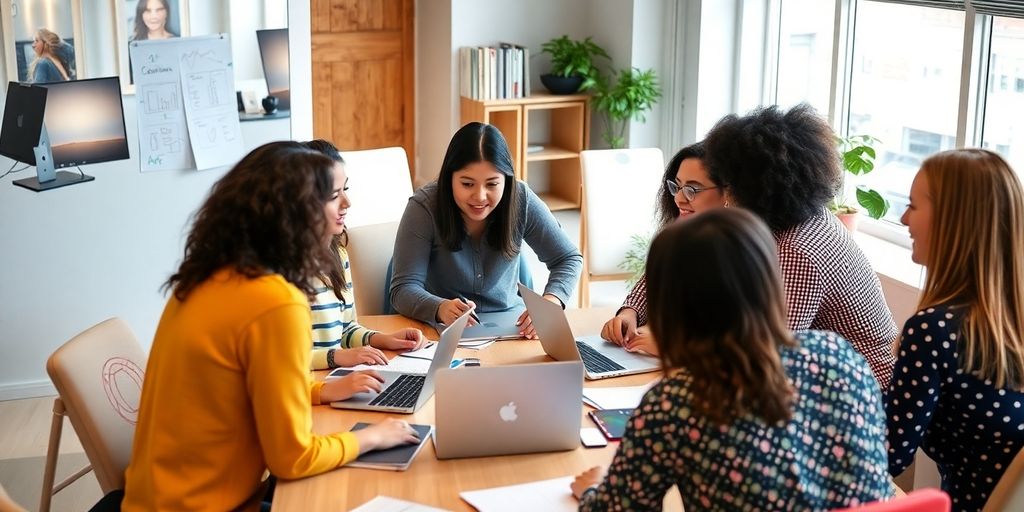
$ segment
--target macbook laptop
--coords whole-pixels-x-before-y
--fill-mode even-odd
[[[561,306],[548,301],[532,290],[520,285],[520,292],[526,304],[541,343],[546,353],[558,361],[582,360],[586,370],[586,377],[593,380],[660,370],[660,362],[657,358],[647,355],[629,352],[621,347],[596,336],[574,337]]]
[[[575,449],[580,445],[583,369],[579,361],[568,361],[488,367],[469,367],[439,370],[436,377],[435,422],[434,445],[438,459],[529,453]]]
[[[381,392],[359,393],[347,400],[331,402],[331,406],[337,408],[403,413],[414,413],[434,394],[434,378],[439,369],[449,366],[469,317],[470,309],[460,317],[441,333],[440,340],[429,369],[425,375],[410,374],[397,372],[378,371],[385,381]],[[338,377],[348,374],[349,370],[338,369],[331,372],[328,377]]]

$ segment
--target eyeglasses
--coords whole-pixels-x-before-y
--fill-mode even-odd
[[[680,186],[674,180],[666,180],[667,190],[669,195],[674,197],[681,191],[683,192],[683,196],[688,202],[692,202],[696,197],[697,194],[706,190],[719,188],[718,186],[714,186],[699,188],[688,184]]]

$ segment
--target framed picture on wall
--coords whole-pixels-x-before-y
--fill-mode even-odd
[[[115,23],[118,35],[118,56],[120,75],[123,94],[134,94],[134,84],[129,57],[128,45],[134,41],[185,37],[189,35],[188,0],[112,0],[115,4]]]
[[[85,65],[82,21],[81,0],[5,0],[0,3],[6,74],[9,80],[36,83],[76,80],[85,76]]]

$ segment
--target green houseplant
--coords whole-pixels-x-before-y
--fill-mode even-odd
[[[630,118],[643,123],[646,119],[644,113],[652,108],[662,94],[654,69],[643,70],[633,68],[620,70],[615,84],[611,84],[601,75],[595,87],[594,102],[594,109],[602,115],[605,121],[602,138],[613,149],[625,147],[625,129]]]
[[[847,137],[837,137],[837,145],[839,150],[841,165],[844,171],[854,176],[863,176],[873,171],[875,167],[876,152],[875,147],[880,141],[876,138],[869,135],[855,135]],[[874,219],[881,219],[888,211],[890,204],[879,192],[864,185],[858,185],[855,192],[857,203],[864,209],[868,216]],[[852,230],[856,228],[856,216],[860,210],[848,202],[841,189],[829,206],[830,210],[838,216]]]
[[[547,89],[554,94],[569,94],[592,88],[597,84],[600,74],[599,69],[595,62],[596,58],[610,59],[606,51],[598,45],[589,37],[581,41],[570,39],[566,34],[558,38],[552,39],[541,45],[541,53],[550,54],[552,67],[551,73],[541,75],[541,80]]]

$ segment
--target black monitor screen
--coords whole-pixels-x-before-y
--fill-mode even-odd
[[[43,115],[47,97],[47,90],[41,87],[10,82],[8,86],[2,125],[0,129],[0,154],[31,165],[35,165],[35,157],[33,149],[38,143],[43,121]]]
[[[278,97],[280,110],[290,110],[289,58],[288,35],[288,28],[279,29],[257,30],[257,38],[260,49],[263,67],[269,94]]]
[[[50,142],[55,167],[59,168],[128,159],[129,152],[126,134],[120,85],[118,76],[93,79],[43,84],[49,91],[46,100],[45,123]]]

